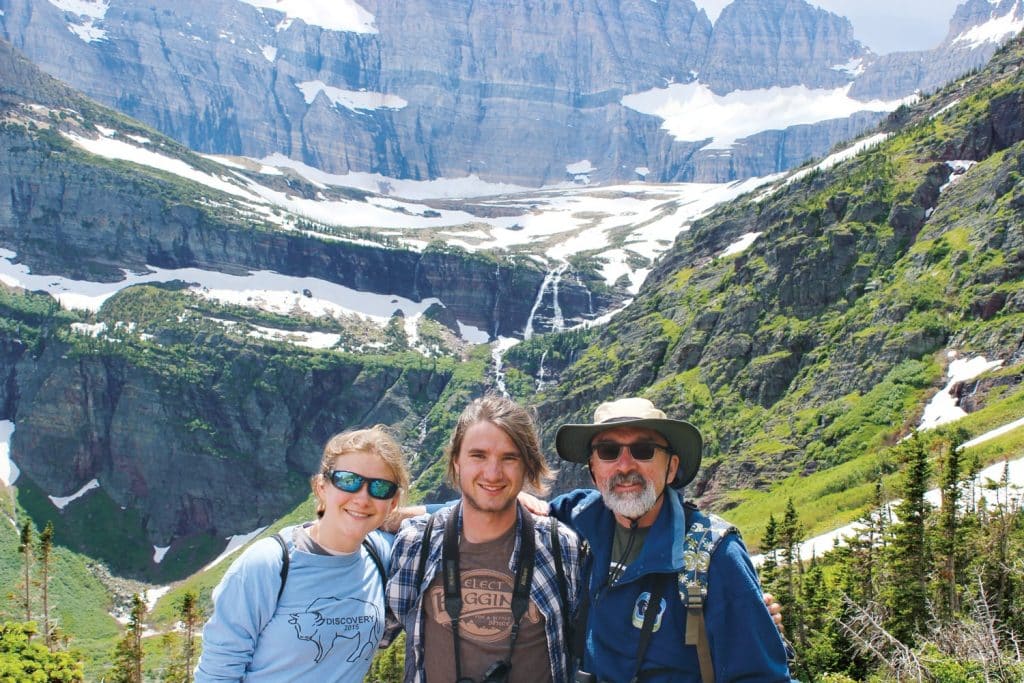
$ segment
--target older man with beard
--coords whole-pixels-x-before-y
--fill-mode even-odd
[[[722,521],[704,514],[683,499],[681,489],[695,477],[701,460],[702,438],[698,429],[684,420],[670,419],[645,398],[626,398],[599,405],[593,423],[563,425],[556,434],[556,448],[561,459],[587,464],[598,491],[578,490],[555,498],[550,505],[551,514],[570,525],[589,542],[593,555],[586,586],[589,603],[582,669],[576,680],[617,682],[754,681],[759,683],[790,682],[785,646],[763,601],[758,579],[742,540]],[[695,568],[703,574],[703,606],[694,611],[695,598],[681,577],[694,575]],[[700,533],[701,542],[694,544],[695,530]]]

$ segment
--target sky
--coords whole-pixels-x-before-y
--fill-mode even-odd
[[[919,50],[935,47],[946,37],[949,21],[955,10],[965,0],[808,0],[813,4],[848,18],[853,25],[855,37],[879,55],[894,51]],[[713,22],[731,0],[695,0],[696,4],[704,9]]]

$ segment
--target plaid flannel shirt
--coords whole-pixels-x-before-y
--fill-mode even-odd
[[[415,585],[422,539],[427,519],[426,515],[405,521],[396,538],[391,561],[391,573],[387,588],[388,620],[381,647],[386,647],[403,628],[407,631],[405,672],[404,681],[414,683],[425,682],[423,643],[423,593],[440,569],[445,522],[456,506],[449,506],[437,512],[430,541],[430,549],[421,582]],[[576,614],[580,600],[581,553],[578,536],[564,524],[559,524],[560,542],[566,585],[569,615],[564,615],[550,541],[552,518],[535,516],[536,558],[530,597],[545,618],[545,630],[553,683],[570,683],[574,673],[569,654],[569,643],[565,642],[564,620]],[[517,516],[517,533],[509,565],[510,573],[516,565],[520,551],[523,508]]]

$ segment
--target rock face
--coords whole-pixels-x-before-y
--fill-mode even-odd
[[[492,336],[522,336],[530,320],[533,333],[552,330],[554,303],[549,299],[534,311],[546,275],[531,259],[474,254],[445,247],[429,247],[419,252],[317,238],[297,232],[259,230],[246,223],[244,217],[220,212],[179,184],[160,176],[130,170],[83,155],[52,130],[40,133],[29,126],[13,125],[0,128],[0,241],[36,272],[61,274],[80,279],[121,280],[123,269],[144,270],[147,264],[165,268],[195,267],[227,271],[271,270],[286,275],[315,277],[359,290],[395,295],[420,301],[434,296],[459,320]],[[22,102],[81,111],[99,108],[39,72],[6,45],[0,44],[0,72],[11,75],[0,98],[0,117],[9,112],[16,118]],[[560,280],[559,303],[566,325],[594,318],[623,296],[573,272],[565,272]]]
[[[278,353],[220,343],[216,352],[219,363],[215,373],[191,378],[169,375],[117,353],[74,354],[68,345],[52,338],[33,350],[4,331],[0,348],[0,369],[3,418],[18,422],[11,446],[22,472],[52,495],[69,495],[91,479],[99,479],[105,494],[121,507],[139,511],[146,527],[140,531],[152,543],[163,546],[175,538],[203,532],[226,536],[266,525],[288,511],[309,492],[306,477],[317,468],[322,447],[331,434],[353,426],[382,423],[413,431],[422,409],[437,400],[450,378],[442,372],[375,365],[364,367],[353,357],[312,368]]]
[[[689,0],[546,0],[528,3],[458,0],[362,0],[368,19],[356,26],[322,25],[236,0],[183,4],[169,0],[112,0],[108,7],[97,3],[91,17],[60,9],[54,1],[0,0],[0,33],[44,69],[100,101],[144,121],[196,150],[261,157],[277,152],[331,172],[368,171],[399,178],[478,177],[532,187],[574,179],[567,167],[588,160],[591,181],[633,180],[641,167],[648,181],[722,181],[779,171],[826,151],[879,119],[877,114],[756,135],[729,154],[701,149],[705,141],[676,140],[661,128],[661,120],[621,105],[622,96],[698,79],[716,92],[795,85],[830,89],[854,82],[854,96],[865,99],[902,97],[977,65],[990,56],[992,46],[876,59],[854,39],[849,22],[800,0],[737,0],[725,8],[715,24]],[[971,9],[958,14],[957,31],[985,18],[983,0],[972,0]],[[838,67],[859,61],[866,70],[859,77]]]

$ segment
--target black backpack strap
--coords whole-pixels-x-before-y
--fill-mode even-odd
[[[575,618],[572,622],[571,627],[572,638],[570,650],[581,664],[586,648],[586,634],[590,605],[590,583],[592,568],[588,541],[580,538],[580,556],[578,561],[581,567],[580,578],[581,586],[580,591],[581,595]]]
[[[279,602],[283,592],[287,578],[290,564],[290,557],[286,542],[280,533],[276,533],[271,537],[281,546],[282,558],[282,563],[279,574],[281,579],[276,601]]]
[[[366,550],[375,564],[383,585],[386,589],[387,581],[387,577],[383,562],[378,552],[368,538],[364,538],[362,545]]]
[[[551,538],[550,543],[554,561],[561,605],[563,624],[563,634],[565,645],[569,650],[569,659],[573,658],[573,642],[571,624],[572,614],[570,608],[562,555],[558,519],[550,517],[551,522],[550,531]]]
[[[431,538],[435,520],[435,515],[431,514],[428,518],[422,535],[420,552],[418,558],[416,578],[414,585],[418,591],[424,577],[431,544]]]
[[[654,581],[648,596],[648,602],[645,609],[636,657],[637,663],[634,675],[630,683],[639,683],[644,673],[642,669],[644,660],[654,630],[655,622],[661,613],[661,603],[667,579],[661,575],[654,575]]]

